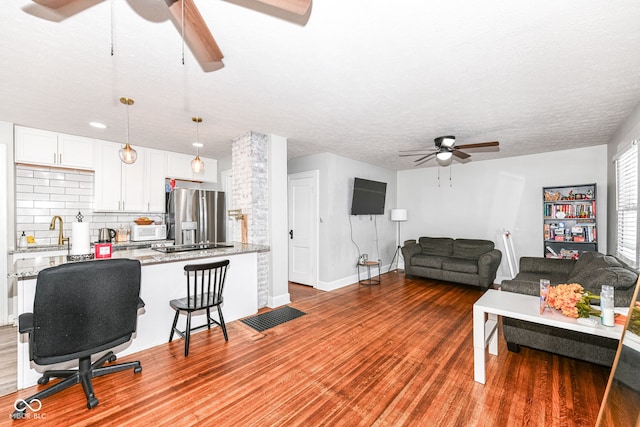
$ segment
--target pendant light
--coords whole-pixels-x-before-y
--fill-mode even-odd
[[[129,106],[134,104],[134,100],[130,98],[123,97],[119,99],[121,103],[127,105],[127,126],[126,141],[126,145],[119,150],[119,155],[122,162],[126,164],[132,164],[136,162],[137,156],[137,152],[130,146],[129,141]]]
[[[196,174],[202,173],[204,169],[204,162],[200,159],[199,154],[199,148],[204,147],[199,141],[199,124],[204,120],[199,117],[192,117],[192,121],[196,123],[196,127],[197,141],[191,145],[197,148],[197,153],[195,158],[191,162],[192,171]]]

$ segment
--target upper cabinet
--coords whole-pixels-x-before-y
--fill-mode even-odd
[[[166,206],[165,193],[165,187],[167,152],[153,149],[146,149],[145,182],[145,199],[147,203],[147,211],[153,213],[165,212]]]
[[[137,154],[137,161],[132,164],[124,164],[119,157],[119,150],[123,145],[100,140],[96,146],[95,193],[95,211],[110,211],[156,213],[165,212],[165,176],[166,152],[142,147],[135,147]]]
[[[167,155],[167,177],[192,181],[199,181],[217,183],[217,160],[203,157],[200,158],[204,163],[204,169],[202,173],[196,174],[191,170],[191,162],[196,156],[170,152]]]
[[[42,130],[15,126],[15,162],[23,163],[90,170],[94,170],[94,146],[95,140],[88,138],[63,134]]]

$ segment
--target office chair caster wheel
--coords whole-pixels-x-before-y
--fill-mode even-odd
[[[138,367],[134,368],[134,373],[138,373],[142,372],[142,367]]]
[[[47,384],[49,381],[49,377],[44,376],[40,378],[37,381],[38,384],[43,385]]]
[[[108,362],[111,363],[115,362],[117,358],[117,356],[115,354],[110,357],[109,356]]]
[[[87,408],[90,409],[91,409],[98,405],[99,402],[97,398],[93,397],[92,397],[88,399],[87,404]]]

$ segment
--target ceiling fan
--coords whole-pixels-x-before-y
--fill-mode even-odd
[[[470,149],[499,146],[499,141],[459,145],[455,146],[456,142],[455,136],[450,135],[448,136],[441,136],[434,139],[435,149],[419,150],[413,150],[401,151],[399,157],[420,156],[418,159],[414,160],[415,164],[414,166],[418,166],[435,157],[439,164],[444,166],[449,165],[454,157],[463,160],[467,159],[471,156],[459,149]]]
[[[176,25],[183,34],[186,43],[204,70],[209,71],[205,64],[222,62],[223,55],[193,0],[163,0],[169,9]],[[305,15],[308,11],[312,0],[252,0],[298,15]],[[84,2],[87,0],[32,0],[36,3],[52,9],[58,9],[76,3]]]

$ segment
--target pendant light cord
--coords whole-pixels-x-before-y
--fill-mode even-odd
[[[127,113],[127,123],[126,140],[126,144],[129,144],[129,105],[127,101],[127,109],[126,107]]]
[[[114,0],[111,0],[110,5],[110,16],[111,26],[110,30],[111,44],[111,56],[114,56],[114,12],[113,14],[114,6]]]
[[[184,46],[185,42],[185,29],[184,8],[184,1],[186,0],[179,0],[181,1],[182,21],[182,65],[186,64],[184,60],[185,52]]]

